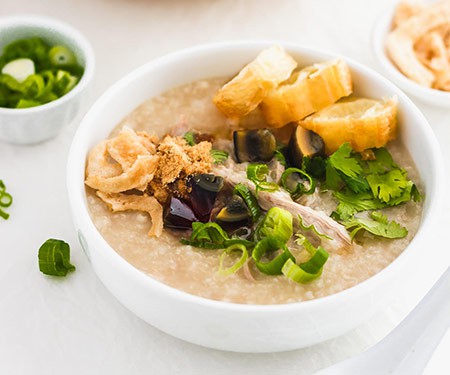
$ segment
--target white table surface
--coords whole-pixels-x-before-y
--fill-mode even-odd
[[[366,324],[340,337],[310,348],[285,353],[258,355],[229,353],[206,349],[173,338],[146,324],[120,305],[98,280],[78,244],[71,220],[65,186],[65,167],[68,150],[79,120],[66,127],[57,139],[30,147],[19,147],[0,142],[0,179],[4,180],[15,201],[9,210],[11,219],[0,223],[0,374],[218,374],[311,374],[316,370],[363,351],[386,335],[419,300],[450,262],[447,234],[450,220],[445,216],[430,245],[430,251],[442,251],[442,260],[412,281],[411,288]],[[371,28],[376,20],[393,2],[388,0],[297,0],[0,0],[0,16],[22,13],[36,13],[57,17],[79,28],[92,42],[97,58],[97,68],[93,91],[94,99],[121,76],[153,58],[178,49],[202,43],[226,40],[255,39],[279,39],[343,54],[377,69],[370,47]],[[77,267],[76,272],[61,280],[45,277],[37,269],[37,249],[49,237],[66,239],[72,246],[72,261]],[[450,160],[450,111],[419,104],[438,136],[445,160]],[[425,371],[425,375],[450,374],[450,334],[448,331]],[[445,204],[447,213],[450,206],[448,200]]]

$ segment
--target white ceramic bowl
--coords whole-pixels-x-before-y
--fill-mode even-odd
[[[393,263],[377,275],[354,287],[331,296],[306,302],[277,305],[244,305],[210,300],[188,294],[158,282],[132,266],[114,251],[96,229],[88,213],[84,184],[85,162],[89,149],[108,136],[121,119],[143,101],[176,86],[200,79],[221,76],[232,76],[256,56],[259,51],[273,43],[266,42],[240,42],[208,45],[177,52],[150,62],[127,75],[111,87],[92,107],[80,125],[70,151],[67,172],[68,194],[75,224],[82,246],[102,282],[121,303],[148,323],[176,337],[207,347],[240,352],[274,352],[309,346],[347,332],[366,320],[388,303],[393,293],[411,278],[415,268],[426,262],[428,254],[425,244],[443,194],[442,183],[443,169],[438,145],[425,118],[403,92],[377,73],[349,59],[345,59],[351,68],[357,94],[378,98],[397,95],[399,99],[400,136],[412,154],[423,180],[426,197],[421,227],[411,244]],[[289,44],[282,44],[302,65],[331,59],[337,56]]]
[[[23,144],[30,144],[40,142],[55,137],[63,126],[71,122],[87,103],[87,90],[94,74],[94,55],[91,45],[81,33],[69,25],[47,17],[26,15],[28,16],[16,16],[0,18],[0,55],[4,46],[18,39],[32,37],[40,37],[51,44],[63,44],[72,50],[75,54],[79,63],[85,68],[84,74],[76,86],[69,93],[54,101],[40,106],[23,109],[0,108],[0,140],[12,143]]]
[[[387,55],[385,47],[385,42],[391,28],[393,14],[394,8],[390,11],[386,12],[384,16],[377,21],[374,27],[372,37],[372,43],[375,56],[381,68],[383,74],[405,91],[405,92],[413,97],[418,99],[423,102],[434,106],[438,106],[446,108],[450,108],[450,92],[443,91],[426,87],[419,84],[402,74]]]

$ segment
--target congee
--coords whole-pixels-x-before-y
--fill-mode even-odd
[[[182,291],[210,299],[245,304],[281,304],[315,299],[338,292],[358,284],[386,267],[405,249],[418,230],[423,206],[418,173],[410,156],[397,137],[397,102],[395,97],[382,100],[352,96],[353,84],[349,69],[343,60],[333,60],[302,67],[280,47],[274,46],[263,51],[233,78],[223,77],[200,80],[177,87],[147,100],[120,121],[109,137],[91,149],[86,164],[86,190],[88,207],[94,224],[111,247],[127,261],[153,278]]]

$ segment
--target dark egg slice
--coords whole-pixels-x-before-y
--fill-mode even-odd
[[[234,131],[233,136],[235,156],[238,162],[246,162],[269,161],[273,158],[276,148],[276,140],[274,135],[267,129],[259,129],[257,130],[248,130]]]
[[[296,129],[292,135],[288,147],[288,155],[290,164],[298,168],[302,168],[303,157],[308,156],[306,157],[312,158],[318,156],[324,155],[324,143],[322,138],[316,133],[310,130],[308,130],[298,125]]]
[[[164,226],[177,229],[190,229],[192,226],[192,222],[199,221],[190,206],[186,203],[179,199],[175,197],[171,197],[170,203],[166,211],[164,221]]]
[[[219,221],[229,223],[235,223],[239,222],[246,221],[250,218],[250,213],[245,203],[241,197],[234,195],[228,203],[221,210],[216,217],[216,220]]]
[[[212,174],[199,174],[191,177],[189,182],[191,189],[189,195],[192,208],[196,215],[200,218],[208,217],[208,219],[217,197],[217,195],[223,187],[223,178]]]

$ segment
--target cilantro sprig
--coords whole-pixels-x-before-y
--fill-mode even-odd
[[[393,220],[391,221],[388,220],[387,216],[378,211],[373,211],[375,212],[371,212],[368,218],[361,218],[353,217],[347,221],[343,222],[343,224],[347,229],[352,230],[350,234],[352,240],[360,230],[365,230],[375,235],[383,237],[392,239],[399,238],[404,238],[408,234],[408,230],[404,227],[398,223]]]
[[[345,143],[334,153],[330,156],[327,162],[325,187],[332,190],[339,203],[333,215],[337,219],[344,221],[349,220],[355,213],[368,210],[376,210],[404,203],[412,199],[416,201],[420,200],[420,195],[416,186],[408,177],[406,171],[397,165],[386,148],[373,149],[374,160],[363,160],[360,154],[353,151],[349,144]]]

